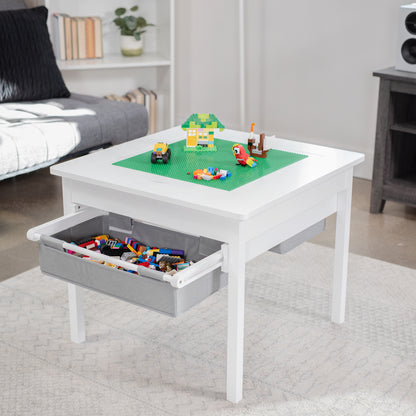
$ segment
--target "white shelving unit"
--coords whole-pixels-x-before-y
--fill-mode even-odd
[[[58,60],[58,66],[62,71],[81,70],[129,68],[159,67],[163,66],[168,67],[171,65],[171,61],[156,53],[145,53],[138,57],[125,57],[116,52],[112,54],[106,54],[105,58],[99,59],[70,60],[66,61]]]
[[[45,0],[45,5],[48,9],[50,16],[54,13],[66,13],[72,16],[98,16],[102,19],[103,27],[103,44],[104,58],[79,60],[57,61],[67,85],[71,91],[101,96],[112,94],[122,95],[135,88],[142,87],[153,90],[158,94],[159,108],[158,126],[159,130],[174,126],[174,105],[175,101],[174,80],[174,37],[175,33],[174,20],[175,0],[128,0],[121,3],[117,0],[90,0],[86,1],[78,0],[69,1],[65,0]],[[149,27],[144,35],[144,53],[138,57],[124,57],[120,51],[120,36],[119,31],[112,21],[115,17],[114,10],[119,7],[129,8],[135,5],[139,4],[139,14],[145,17],[148,22],[155,24],[155,27]]]

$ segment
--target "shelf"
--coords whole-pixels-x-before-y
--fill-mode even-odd
[[[136,57],[126,57],[118,53],[108,54],[103,59],[94,59],[72,60],[65,61],[61,60],[57,60],[58,68],[63,71],[80,70],[93,70],[106,69],[129,68],[151,67],[166,66],[170,66],[170,61],[161,55],[156,53],[144,53],[140,56]]]
[[[416,174],[414,174],[409,177],[403,178],[397,178],[391,179],[384,184],[383,189],[383,199],[392,200],[405,203],[416,207]]]
[[[111,94],[123,95],[127,92],[139,86],[156,91],[158,95],[158,131],[174,126],[175,102],[174,76],[175,66],[175,0],[144,0],[140,2],[140,13],[156,26],[146,31],[144,53],[137,57],[126,57],[121,54],[120,47],[120,30],[112,23],[114,10],[121,5],[117,0],[91,0],[87,1],[75,0],[45,0],[45,4],[50,11],[50,17],[55,13],[62,13],[72,16],[98,16],[102,17],[103,29],[102,45],[105,57],[101,59],[57,60],[57,64],[62,73],[65,83],[70,91],[96,96],[103,96]],[[53,40],[60,39],[53,31],[53,19],[49,18],[49,27]],[[36,0],[25,0],[33,2]]]
[[[416,135],[416,121],[412,121],[414,122],[406,122],[393,124],[391,127],[391,130],[401,132],[407,133],[414,134]]]

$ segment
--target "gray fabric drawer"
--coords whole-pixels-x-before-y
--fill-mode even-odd
[[[66,253],[60,246],[62,241],[70,242],[91,235],[108,234],[120,238],[129,235],[146,244],[154,246],[184,249],[187,259],[198,261],[215,252],[221,250],[221,242],[206,239],[202,237],[192,236],[142,223],[118,215],[110,214],[96,217],[92,219],[54,234],[50,237],[46,236],[41,237],[39,247],[40,266],[43,273],[59,278],[86,288],[110,295],[135,304],[172,316],[176,316],[197,304],[213,293],[227,284],[227,275],[221,272],[219,268],[179,289],[174,287],[168,282],[147,277],[136,275]]]
[[[326,225],[326,219],[324,219],[299,233],[292,237],[284,241],[278,245],[270,249],[269,251],[275,252],[280,254],[284,254],[290,251],[304,242],[314,237],[324,230]]]

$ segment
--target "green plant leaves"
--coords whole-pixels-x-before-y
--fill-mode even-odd
[[[137,20],[136,17],[132,16],[126,16],[128,17],[124,17],[124,21],[126,25],[126,26],[129,30],[134,31],[136,28],[136,24]]]
[[[146,27],[147,25],[147,24],[146,20],[142,17],[138,17],[137,20],[137,26],[135,27]]]
[[[141,34],[145,33],[145,31],[143,30],[141,31],[135,32],[134,34],[134,38],[139,41],[141,38]]]
[[[121,28],[123,28],[124,24],[124,20],[122,18],[118,17],[114,19],[113,22],[118,26]]]
[[[116,17],[113,21],[120,29],[122,35],[129,36],[134,36],[139,41],[141,37],[141,34],[145,33],[145,30],[139,30],[149,26],[154,26],[154,24],[148,23],[144,17],[140,16],[132,16],[134,15],[123,16],[128,9],[122,7],[116,9],[115,12]],[[140,7],[136,5],[132,7],[131,6],[130,11],[135,13]]]
[[[118,8],[115,10],[115,14],[118,16],[120,16],[126,13],[126,9],[124,8]]]

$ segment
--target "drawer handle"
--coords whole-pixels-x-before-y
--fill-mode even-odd
[[[210,272],[222,266],[225,258],[224,251],[226,251],[226,245],[224,244],[221,250],[214,253],[204,259],[200,260],[190,267],[179,272],[173,275],[164,274],[163,279],[171,284],[174,288],[181,288],[197,280],[205,275]]]
[[[226,251],[226,245],[223,245],[221,250],[197,262],[190,267],[179,272],[172,276],[165,273],[161,280],[168,282],[175,288],[181,288],[191,283],[223,265],[225,256],[224,251]],[[138,265],[123,261],[110,256],[107,256],[100,253],[92,251],[63,241],[62,246],[63,249],[93,258],[97,260],[114,264],[123,268],[137,272],[140,277],[151,277],[155,278],[155,276],[146,276],[147,269],[143,270],[143,266]]]
[[[27,232],[27,238],[32,241],[36,242],[40,240],[41,235],[46,235],[50,236],[68,228],[78,225],[83,222],[101,215],[105,215],[107,213],[105,211],[94,209],[86,208],[81,210],[67,215],[60,218],[55,219],[43,224],[30,229]]]

